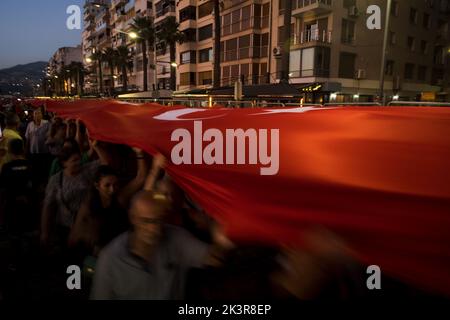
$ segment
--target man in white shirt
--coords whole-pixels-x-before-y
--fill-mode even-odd
[[[46,120],[44,120],[41,110],[37,109],[33,114],[33,121],[28,124],[25,135],[26,141],[26,151],[29,153],[35,177],[33,179],[35,184],[39,189],[39,186],[44,184],[48,174],[52,160],[53,160],[49,152],[47,145],[45,144],[50,126],[50,123]]]
[[[42,120],[42,113],[40,110],[36,110],[33,115],[33,121],[29,123],[26,132],[25,137],[27,140],[27,151],[31,154],[44,154],[48,153],[48,149],[45,143],[47,135],[49,128],[49,124],[47,120]]]

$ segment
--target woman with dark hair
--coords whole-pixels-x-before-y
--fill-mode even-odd
[[[56,156],[61,152],[65,140],[66,132],[66,124],[62,123],[56,122],[51,125],[51,126],[46,142],[45,142],[48,148],[51,155]]]
[[[49,174],[49,178],[58,173],[62,170],[62,167],[58,156],[52,162]],[[71,138],[66,138],[63,143],[63,148],[71,148],[81,150],[81,149],[78,143],[75,139]],[[94,151],[91,146],[91,149],[87,152],[81,152],[81,165],[83,165],[87,164],[90,160]]]
[[[127,207],[131,197],[143,186],[148,170],[143,152],[139,149],[133,149],[136,155],[137,163],[137,173],[134,179],[121,189],[118,188],[118,177],[116,172],[110,166],[100,166],[97,170],[93,186],[91,188],[88,196],[81,206],[70,234],[69,241],[70,246],[82,245],[88,251],[90,255],[97,256],[100,250],[114,238],[128,229]]]
[[[50,237],[54,238],[56,245],[61,245],[64,247],[67,243],[67,238],[74,221],[75,217],[87,195],[94,178],[95,173],[100,165],[105,165],[109,163],[106,153],[95,140],[92,144],[93,149],[97,154],[100,160],[81,165],[81,154],[79,148],[70,147],[68,146],[64,147],[58,158],[62,166],[62,171],[52,176],[49,181],[46,189],[43,212],[41,220],[41,242],[43,245],[48,244]],[[56,221],[56,225],[51,223]]]

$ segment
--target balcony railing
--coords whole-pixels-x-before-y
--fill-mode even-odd
[[[315,30],[305,30],[303,31],[299,34],[294,34],[293,44],[295,45],[309,43],[314,42],[327,43],[331,43],[332,39],[332,31],[328,30],[321,30],[317,29]]]
[[[97,27],[96,26],[96,30],[95,28],[96,32],[98,32],[106,28],[107,26],[107,24],[105,23],[103,23]]]
[[[156,18],[163,16],[168,13],[171,12],[175,13],[176,9],[175,11],[176,7],[171,5],[162,8],[158,10],[157,8],[156,13]]]
[[[249,59],[264,58],[268,57],[268,51],[269,47],[267,46],[257,46],[255,47],[246,47],[237,49],[227,50],[221,53],[221,61],[223,62],[239,60],[244,59]]]
[[[268,27],[269,25],[269,16],[264,16],[262,17],[253,17],[245,19],[240,20],[232,23],[231,24],[222,26],[221,31],[222,36],[230,35],[238,32],[243,31],[250,29],[263,29]]]
[[[293,10],[300,8],[302,8],[316,3],[331,6],[332,4],[332,0],[293,0]]]
[[[302,15],[307,13],[318,14],[332,11],[332,0],[292,0],[293,4],[292,7],[294,16],[298,15]],[[285,10],[283,5],[279,10],[279,15],[283,15]]]

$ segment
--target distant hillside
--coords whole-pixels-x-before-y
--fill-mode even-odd
[[[13,94],[17,93],[25,95],[31,95],[33,91],[32,86],[37,84],[41,84],[44,76],[43,70],[47,67],[47,62],[40,61],[22,65],[19,65],[12,67],[0,70],[0,94]]]

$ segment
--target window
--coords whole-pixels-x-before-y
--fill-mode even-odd
[[[185,34],[185,38],[184,41],[187,42],[196,42],[196,29],[192,28],[191,28],[181,31]]]
[[[339,70],[339,77],[353,79],[355,75],[355,67],[356,55],[351,53],[343,52],[340,53]]]
[[[261,28],[265,28],[269,27],[270,9],[270,3],[265,3],[264,5],[263,3],[262,14],[262,23]],[[256,9],[256,4],[255,7]]]
[[[252,76],[252,83],[254,84],[258,84],[259,82],[260,69],[258,68],[261,66],[257,63],[253,63],[252,66],[252,71],[253,69]]]
[[[306,77],[313,76],[314,72],[314,48],[308,48],[303,50],[302,49],[301,66],[301,75],[302,77]]]
[[[226,49],[225,60],[226,61],[232,61],[237,60],[237,38],[233,38],[235,39],[232,39],[225,41],[226,46],[225,51]]]
[[[196,85],[196,73],[194,72],[189,72],[185,73],[181,73],[180,76],[180,84],[181,86]]]
[[[393,76],[391,75],[393,75],[394,67],[394,61],[392,60],[387,60],[386,62],[385,73],[387,75]]]
[[[180,63],[183,64],[188,64],[190,63],[195,64],[196,62],[196,51],[187,51],[180,54]]]
[[[262,6],[259,4],[254,4],[253,9],[253,27],[258,29],[261,28],[261,17],[262,11],[261,13]]]
[[[222,34],[223,36],[231,34],[231,14],[226,14],[228,15],[224,15],[222,21]]]
[[[427,73],[427,67],[425,66],[419,66],[418,71],[418,80],[422,81],[426,81]]]
[[[409,80],[413,79],[414,69],[414,64],[408,63],[406,65],[405,63],[404,77],[405,79],[409,79]]]
[[[342,29],[341,39],[342,43],[348,43],[350,44],[354,42],[354,38],[355,22],[350,20],[344,19],[342,19],[342,26],[341,31]]]
[[[199,51],[199,63],[201,63],[211,61],[213,60],[213,52],[212,48],[208,48]]]
[[[236,65],[232,65],[231,68],[231,72],[230,77],[231,75],[232,80],[237,80],[239,77],[239,66],[238,64]]]
[[[239,40],[239,59],[242,59],[249,58],[250,54],[250,35],[245,35],[247,36],[240,37]]]
[[[208,71],[204,72],[199,72],[198,77],[199,75],[199,85],[208,85],[212,84],[212,71]]]
[[[241,15],[241,11],[240,9],[232,12],[232,33],[236,33],[240,31],[240,25]]]
[[[248,79],[249,76],[250,64],[243,64],[239,67],[241,68],[240,76],[244,78],[244,83],[246,79]]]
[[[285,1],[287,0],[279,0],[279,15],[283,15],[284,14],[285,6]]]
[[[314,74],[314,76],[321,77],[329,77],[330,62],[330,58],[331,54],[330,48],[322,47],[316,47],[315,50]]]
[[[227,79],[228,80],[230,76],[230,66],[225,66],[227,67],[223,67],[222,70],[222,75],[223,79]],[[226,82],[225,86],[227,84]]]
[[[175,1],[173,0],[162,0],[155,4],[156,18],[157,16],[157,18],[162,16],[169,12],[175,12]]]
[[[253,58],[260,58],[261,50],[260,51],[261,43],[261,35],[259,34],[253,34]]]
[[[143,70],[143,60],[139,59],[138,61],[137,59],[136,70],[138,72],[144,71]]]
[[[421,53],[423,54],[427,54],[428,52],[428,46],[427,41],[423,40],[421,42]]]
[[[417,24],[418,16],[417,10],[415,8],[411,8],[410,11],[410,15],[409,19],[410,23],[415,25]]]
[[[426,13],[424,13],[423,18],[423,28],[428,29],[430,29],[431,25],[430,15]]]
[[[242,9],[242,23],[241,30],[245,30],[250,28],[251,14],[251,6],[247,6],[243,8]],[[260,16],[260,10],[258,13],[259,13]]]
[[[415,52],[415,39],[412,37],[408,37],[407,39],[407,43],[409,50],[413,52],[414,50]]]
[[[199,29],[199,41],[202,41],[207,39],[212,38],[212,33],[213,31],[212,24],[210,24],[204,27],[200,28]]]
[[[210,1],[206,3],[199,6],[198,9],[198,17],[199,19],[209,15],[212,14],[213,10],[213,1]]]
[[[188,6],[180,11],[179,16],[180,14],[180,23],[187,20],[196,20],[196,7],[194,6]]]
[[[396,33],[391,31],[390,30],[389,38],[389,42],[391,45],[395,45],[396,43]]]
[[[398,17],[399,7],[398,1],[393,1],[392,4],[391,11],[391,15],[396,16],[394,17]]]
[[[261,42],[262,40],[261,47],[261,58],[268,57],[269,43],[269,33],[265,33],[261,35]]]

